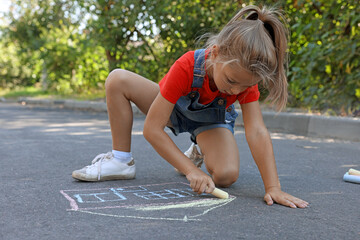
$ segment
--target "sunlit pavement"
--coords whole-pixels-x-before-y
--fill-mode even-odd
[[[142,136],[144,117],[135,117],[132,141],[132,149],[137,168],[137,176],[135,180],[86,183],[76,181],[71,178],[71,172],[88,164],[97,154],[111,150],[111,136],[106,113],[67,110],[58,108],[34,107],[0,103],[0,192],[0,239],[265,239],[356,239],[360,237],[360,185],[344,182],[342,178],[345,172],[350,168],[360,169],[360,143],[321,138],[313,138],[272,132],[272,137],[279,175],[283,190],[311,203],[310,207],[303,209],[292,209],[276,205],[267,207],[262,199],[264,192],[261,179],[246,143],[243,128],[237,128],[235,134],[239,147],[241,163],[239,180],[231,187],[225,190],[230,194],[230,200],[220,200],[207,195],[198,196],[189,191],[186,178],[177,174],[170,165],[155,152]],[[181,149],[185,151],[190,144],[189,135],[185,134],[172,138]]]

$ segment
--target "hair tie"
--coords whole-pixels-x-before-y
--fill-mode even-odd
[[[258,14],[259,13],[255,12],[251,14],[246,18],[249,20],[258,20],[259,18],[258,19]]]
[[[275,36],[273,27],[269,23],[265,22],[260,19],[259,18],[259,14],[256,12],[254,12],[249,15],[248,15],[246,19],[251,20],[255,20],[253,21],[260,20],[262,22],[266,30],[269,34],[274,45],[275,47]]]
[[[265,22],[266,23],[263,23],[265,28],[269,34],[274,45],[275,46],[276,46],[275,43],[275,36],[273,27],[269,23]]]

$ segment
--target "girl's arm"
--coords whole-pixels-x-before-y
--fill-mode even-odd
[[[257,165],[263,181],[266,193],[264,199],[268,205],[272,205],[274,201],[280,204],[294,208],[299,207],[303,208],[307,206],[308,203],[291,195],[281,191],[281,186],[278,177],[272,143],[271,139],[262,117],[260,106],[258,101],[253,102],[241,105],[245,130],[246,138],[250,148],[253,157]]]
[[[172,165],[180,171],[185,174],[190,183],[190,187],[196,192],[201,193],[205,192],[210,193],[214,190],[215,186],[211,178],[201,170],[196,167],[191,161],[191,160],[184,155],[164,130],[170,118],[174,105],[167,100],[159,93],[152,104],[149,110],[145,121],[143,134],[146,139],[160,155]]]

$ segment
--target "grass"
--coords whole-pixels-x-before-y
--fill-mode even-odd
[[[33,87],[20,87],[22,88],[11,89],[13,90],[7,89],[0,89],[0,97],[3,97],[9,99],[16,99],[20,97],[33,97],[46,98],[50,95],[48,91],[46,91]]]
[[[21,97],[30,97],[48,99],[64,99],[87,100],[93,100],[104,99],[105,97],[105,93],[104,91],[96,90],[91,91],[77,94],[73,93],[69,94],[60,93],[53,91],[41,90],[43,89],[39,88],[31,86],[32,87],[18,87],[14,89],[0,89],[0,98],[5,98],[9,100],[16,100]]]

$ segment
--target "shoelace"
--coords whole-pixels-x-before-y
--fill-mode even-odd
[[[88,167],[92,167],[91,166],[96,164],[97,162],[98,164],[97,163],[98,170],[98,181],[100,181],[101,177],[101,167],[102,163],[104,160],[108,160],[112,159],[113,155],[112,152],[107,152],[109,153],[103,153],[96,156],[92,161],[92,165],[90,166]]]

